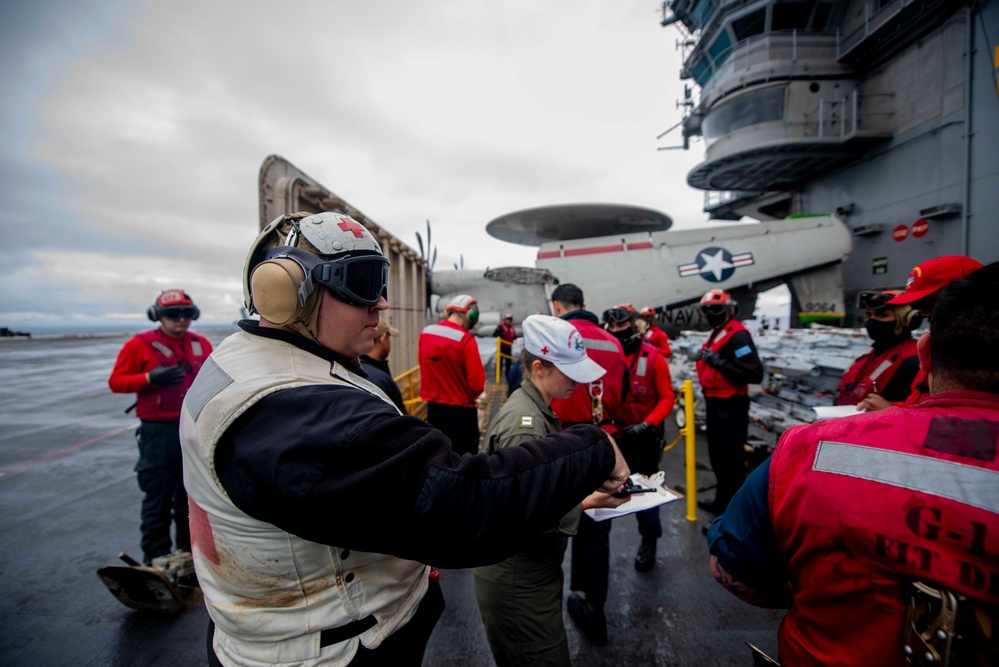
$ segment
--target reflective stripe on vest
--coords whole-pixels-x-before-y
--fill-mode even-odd
[[[638,360],[635,370],[635,375],[640,376],[644,376],[647,374],[648,366],[648,361],[647,357],[643,355]]]
[[[583,346],[589,349],[615,352],[619,349],[613,341],[583,338],[582,338]]]
[[[166,357],[172,357],[174,354],[173,350],[159,341],[154,340],[149,342],[149,344],[158,350],[162,354]],[[200,352],[196,353],[200,356]]]
[[[423,331],[423,333],[444,337],[459,342],[463,339],[465,332],[456,330],[451,328],[435,324],[433,325],[428,325]]]
[[[827,441],[820,441],[812,470],[857,478],[946,498],[988,511],[999,514],[999,472],[947,461],[901,452],[878,449],[874,447]]]

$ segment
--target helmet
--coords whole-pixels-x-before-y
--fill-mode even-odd
[[[468,312],[470,308],[477,304],[477,300],[469,295],[465,294],[460,294],[451,299],[445,309],[445,313],[453,311],[464,313]]]
[[[351,305],[374,306],[385,294],[389,262],[382,254],[379,244],[369,231],[348,215],[331,212],[322,212],[317,214],[301,213],[280,216],[262,230],[250,250],[244,268],[243,282],[246,307],[250,313],[256,312],[271,323],[287,326],[311,339],[317,338],[318,308],[322,291],[314,289],[316,283],[329,289],[337,299]]]
[[[908,331],[912,331],[919,327],[922,322],[922,315],[919,311],[914,309],[908,304],[894,305],[894,299],[904,293],[898,290],[885,290],[881,291],[864,291],[857,294],[858,307],[866,310],[881,311],[889,307],[894,313],[896,322],[895,335],[899,336]]]
[[[622,303],[604,311],[602,320],[606,323],[614,322],[619,324],[633,319],[638,315],[631,304]]]
[[[737,305],[736,303],[727,291],[719,289],[714,289],[703,295],[700,301],[700,306],[719,305],[726,307]]]
[[[644,306],[639,312],[639,316],[643,317],[655,317],[656,313],[655,309],[649,306]]]
[[[179,289],[164,290],[157,298],[154,304],[147,309],[147,317],[152,321],[156,322],[163,318],[174,320],[183,318],[195,321],[200,315],[200,311],[194,303],[192,298],[183,290]]]

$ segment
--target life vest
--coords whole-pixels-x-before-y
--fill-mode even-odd
[[[244,413],[272,392],[303,386],[336,384],[367,392],[393,404],[376,386],[340,365],[280,341],[239,332],[226,339],[202,369],[186,399],[180,425],[183,455],[184,481],[190,500],[192,551],[199,583],[210,615],[216,625],[213,647],[224,664],[257,665],[346,665],[361,644],[373,649],[411,618],[426,591],[429,568],[415,561],[312,542],[245,514],[232,503],[214,468],[216,446],[228,428]],[[377,623],[355,637],[321,648],[321,631],[338,628],[373,615]]]
[[[569,319],[579,332],[588,356],[607,371],[604,376],[595,382],[578,386],[567,399],[554,399],[550,405],[564,428],[580,423],[596,423],[609,426],[626,418],[622,409],[623,384],[627,369],[625,357],[621,343],[614,337],[596,324],[585,319]],[[594,420],[594,396],[597,392],[599,397],[602,413],[599,419]]]
[[[470,333],[461,327],[445,320],[425,327],[421,333],[418,343],[418,355],[421,380],[420,399],[427,401],[463,407],[475,407],[477,398],[484,388],[485,376],[476,341]]]
[[[504,321],[498,327],[501,331],[500,337],[503,341],[503,345],[510,348],[510,344],[516,339],[516,329]]]
[[[672,353],[667,334],[660,328],[654,325],[650,325],[646,332],[643,335],[643,339],[657,348],[663,356],[667,359],[671,357]]]
[[[950,392],[930,396],[909,409],[892,408],[787,430],[770,460],[769,505],[780,552],[787,554],[793,602],[779,629],[779,658],[784,665],[861,665],[898,666],[906,664],[902,647],[907,604],[902,585],[913,580],[929,581],[988,605],[999,604],[999,494],[995,493],[999,468],[999,396],[974,392]]]
[[[696,367],[699,381],[703,392],[706,397],[719,398],[729,398],[735,396],[748,396],[748,384],[736,384],[730,380],[719,370],[701,360],[697,360]],[[732,318],[724,326],[712,332],[702,348],[718,352],[729,342],[732,335],[739,331],[747,331],[740,321]]]
[[[658,403],[658,397],[655,382],[655,363],[660,354],[659,350],[648,342],[642,342],[640,348],[629,358],[629,371],[630,389],[625,404],[629,424],[636,424],[644,421]]]
[[[162,366],[182,366],[186,368],[182,382],[171,385],[150,385],[137,392],[136,414],[141,419],[147,421],[170,421],[179,419],[181,407],[186,394],[209,353],[210,346],[204,343],[203,337],[187,331],[182,339],[178,339],[164,334],[160,328],[138,334],[137,337],[143,341]]]
[[[837,401],[839,405],[855,405],[872,393],[879,393],[875,389],[875,383],[881,391],[886,387],[903,362],[917,354],[917,341],[911,337],[904,340],[880,354],[876,355],[873,349],[858,359],[844,374],[839,384]]]
[[[930,395],[928,383],[928,373],[921,368],[917,372],[912,382],[910,394],[902,404],[894,403],[894,405],[905,406],[910,406]]]

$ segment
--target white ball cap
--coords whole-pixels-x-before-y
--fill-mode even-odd
[[[570,323],[559,318],[547,315],[531,315],[523,321],[524,347],[534,356],[551,362],[565,375],[576,382],[583,384],[596,381],[606,373],[605,369],[588,357],[582,338],[578,330]]]

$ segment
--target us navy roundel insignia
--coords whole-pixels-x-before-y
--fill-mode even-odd
[[[699,251],[694,262],[680,265],[678,269],[680,277],[684,278],[698,275],[710,282],[717,283],[727,281],[739,267],[753,265],[754,261],[752,253],[748,252],[734,255],[724,248],[711,246]]]

